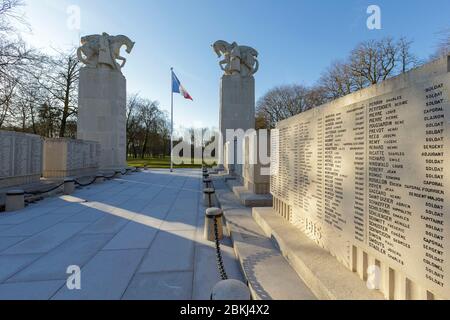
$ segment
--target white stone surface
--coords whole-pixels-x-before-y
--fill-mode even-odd
[[[450,298],[450,249],[448,239],[450,232],[450,200],[446,193],[450,185],[449,165],[450,141],[450,110],[449,93],[450,87],[449,58],[444,58],[420,68],[342,98],[279,123],[279,148],[271,183],[275,210],[319,245],[328,250],[349,269],[355,272],[366,282],[372,271],[381,275],[377,285],[387,299],[411,299],[424,296],[429,299]]]
[[[226,129],[239,129],[246,130],[255,128],[255,79],[252,77],[243,78],[238,76],[222,76],[220,90],[220,130],[226,143]]]
[[[213,289],[212,296],[211,300],[228,301],[226,300],[243,301],[247,301],[251,300],[251,294],[249,288],[242,282],[232,279],[228,280],[225,280],[218,283]]]
[[[224,157],[228,156],[226,169],[232,171],[241,170],[243,160],[238,158],[239,154],[237,150],[239,144],[235,141],[235,137],[227,136],[227,130],[243,130],[244,134],[247,130],[255,128],[255,81],[253,76],[247,77],[242,77],[238,75],[225,75],[221,77],[220,94],[220,110],[219,119],[223,145],[230,143],[227,150],[227,154],[222,154],[223,150],[219,147],[219,158],[223,163]],[[232,157],[228,155],[235,153]]]
[[[57,138],[56,139],[46,138],[44,141],[43,168],[43,176],[46,178],[75,177],[85,175],[94,175],[98,172],[101,152],[99,143],[92,141]]]
[[[7,131],[0,131],[0,188],[1,188],[30,183],[38,181],[42,174],[42,156],[43,140],[40,136]]]
[[[100,143],[101,148],[100,169],[121,169],[126,168],[126,79],[119,71],[97,68],[89,68],[85,67],[80,70],[79,101],[77,138],[81,140],[96,141]]]

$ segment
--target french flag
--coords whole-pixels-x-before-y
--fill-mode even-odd
[[[181,84],[179,80],[173,71],[172,72],[172,92],[181,94],[185,99],[188,99],[193,101],[193,99],[183,86]]]

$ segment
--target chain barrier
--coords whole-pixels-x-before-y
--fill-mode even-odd
[[[78,182],[80,181],[74,180],[75,184],[81,187],[86,187],[91,185],[94,184],[97,179],[97,177],[93,177],[95,178],[90,182],[85,184]]]
[[[49,193],[58,189],[65,184],[64,183],[64,182],[48,190],[44,191],[37,191],[25,192],[25,195],[30,196],[36,196],[44,194]]]
[[[114,178],[116,175],[115,171],[111,176],[105,176],[103,177],[107,180],[110,180]]]
[[[214,217],[214,232],[216,248],[216,257],[218,269],[220,276],[222,280],[228,280],[228,276],[225,270],[223,259],[221,251],[220,244],[218,226],[217,217]]]
[[[63,182],[48,190],[42,191],[27,191],[25,192],[25,196],[37,196],[46,194],[55,191],[63,186],[64,186],[65,182]],[[95,183],[98,177],[94,177],[92,181],[88,183],[82,183],[76,180],[73,180],[75,184],[81,187],[86,187],[91,185]],[[123,175],[124,175],[129,171],[134,172],[138,172],[140,168],[141,169],[145,169],[145,167],[137,167],[134,169],[127,169],[124,171],[119,172]],[[108,180],[110,180],[114,178],[117,173],[115,172],[110,176],[105,176],[104,178]]]

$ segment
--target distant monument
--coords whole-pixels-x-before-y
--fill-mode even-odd
[[[255,128],[255,81],[253,75],[259,70],[258,52],[253,48],[246,46],[239,46],[236,42],[230,43],[220,40],[213,44],[214,52],[222,59],[219,64],[224,73],[221,79],[220,92],[220,129],[223,139],[223,145],[230,141],[229,148],[237,149],[235,141],[227,138],[226,133],[226,129],[239,129],[246,130]],[[234,152],[234,159],[228,159],[233,161],[236,169],[243,167],[241,166],[236,166],[237,160],[236,156],[237,152]],[[223,160],[224,156],[220,153],[219,158]]]
[[[124,35],[112,36],[104,34],[84,36],[81,40],[81,46],[77,52],[79,60],[86,65],[80,70],[79,89],[79,101],[77,139],[83,140],[98,141],[101,147],[100,169],[118,169],[126,167],[126,80],[121,71],[127,60],[119,54],[121,49],[125,45],[127,53],[131,53],[135,43]]]

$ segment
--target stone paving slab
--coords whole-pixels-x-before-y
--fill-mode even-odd
[[[78,234],[69,241],[47,254],[42,256],[31,264],[25,269],[11,277],[7,282],[18,282],[52,280],[67,280],[67,267],[72,265],[83,266],[111,239],[111,235],[84,235]]]
[[[26,237],[0,237],[0,252],[1,252],[18,243],[26,239]],[[1,230],[0,233],[1,235]]]
[[[193,272],[187,271],[183,271],[181,272],[168,272],[144,274],[138,274],[135,276],[123,297],[124,300],[140,300],[144,299],[155,300],[188,300],[192,299],[192,282]]]
[[[194,239],[194,231],[174,231],[168,232],[160,231],[150,249],[144,259],[138,271],[140,273],[146,273],[168,271],[193,271],[193,264],[194,242],[190,239]]]
[[[105,250],[115,250],[138,249],[145,249],[149,248],[157,233],[157,229],[151,228],[146,225],[134,222],[130,222],[129,224],[118,233],[114,237],[110,242],[106,245]]]
[[[86,266],[81,269],[82,278],[82,290],[69,290],[64,285],[52,299],[63,300],[117,300],[121,298],[134,274],[134,273],[146,250],[138,249],[132,250],[111,250],[99,252]]]
[[[214,244],[203,241],[203,222],[205,209],[202,203],[202,178],[200,170],[186,169],[171,173],[167,170],[155,170],[137,173],[83,188],[77,188],[73,195],[48,198],[17,212],[0,215],[0,299],[31,299],[41,300],[54,299],[58,300],[87,299],[209,299],[211,288],[220,280],[216,265]],[[230,240],[225,239],[223,248],[226,267],[233,278],[243,280]],[[70,290],[66,288],[67,266],[75,265],[81,268],[81,290]]]
[[[31,263],[40,256],[36,254],[34,255],[26,255],[4,256],[0,256],[0,282],[4,281]]]
[[[65,281],[43,281],[41,282],[36,282],[14,283],[0,284],[0,300],[49,300],[60,287],[64,285]]]
[[[32,237],[27,239],[1,253],[6,255],[11,254],[31,254],[46,253],[55,248],[66,240],[70,238],[88,225],[84,223],[61,223],[50,228]]]

